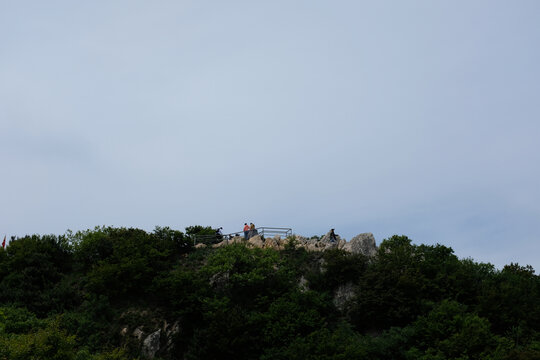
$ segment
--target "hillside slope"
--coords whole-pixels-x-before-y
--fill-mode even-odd
[[[457,258],[451,249],[442,245],[415,245],[406,236],[394,236],[383,241],[372,256],[332,248],[312,252],[293,237],[281,243],[279,249],[255,247],[240,243],[219,247],[194,248],[190,236],[210,228],[190,227],[185,233],[167,228],[157,228],[151,233],[136,229],[103,228],[59,236],[29,236],[15,240],[4,250],[0,250],[0,359],[56,359],[60,360],[135,359],[534,359],[540,359],[540,279],[531,267],[511,264],[498,271],[492,265]]]

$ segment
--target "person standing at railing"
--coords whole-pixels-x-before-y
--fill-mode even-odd
[[[258,234],[258,230],[257,232],[255,225],[252,223],[250,223],[249,239],[250,238],[251,238]]]
[[[245,225],[243,231],[244,229],[244,237],[246,241],[249,239],[250,226],[246,223],[243,225]]]

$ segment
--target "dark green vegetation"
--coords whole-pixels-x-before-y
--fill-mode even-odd
[[[159,329],[157,359],[435,359],[540,359],[540,279],[531,268],[512,264],[499,271],[491,265],[458,259],[449,247],[415,245],[405,236],[395,236],[382,242],[377,258],[372,259],[335,250],[313,254],[295,246],[293,238],[285,250],[251,249],[239,244],[217,249],[193,249],[189,235],[212,230],[204,227],[189,227],[185,233],[158,227],[152,234],[138,229],[106,228],[61,236],[30,236],[13,241],[0,255],[0,359],[46,359],[59,360],[132,359],[143,358],[143,340]]]

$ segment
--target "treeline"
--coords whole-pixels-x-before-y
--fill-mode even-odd
[[[333,250],[320,253],[297,247],[293,236],[285,250],[253,249],[237,244],[217,249],[193,249],[191,236],[200,233],[213,233],[210,227],[193,226],[183,232],[159,227],[150,233],[137,229],[103,228],[59,236],[27,236],[13,241],[0,255],[0,359],[94,360],[117,359],[142,359],[149,356],[158,359],[326,359],[492,359],[511,360],[540,359],[540,279],[531,267],[511,264],[498,271],[491,265],[455,257],[451,248],[440,245],[414,245],[406,236],[394,236],[383,241],[375,258]],[[153,352],[144,351],[143,338],[159,329]]]

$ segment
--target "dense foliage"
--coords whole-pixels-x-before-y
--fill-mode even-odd
[[[5,250],[0,249],[0,359],[106,360],[143,359],[148,356],[163,359],[439,359],[488,359],[513,360],[540,359],[540,279],[531,267],[511,263],[499,271],[489,264],[477,263],[470,259],[458,259],[450,248],[440,245],[414,245],[406,236],[395,236],[382,242],[376,257],[371,259],[337,250],[310,252],[296,246],[292,237],[285,250],[249,248],[241,244],[217,248],[194,249],[192,235],[213,233],[210,227],[192,226],[184,232],[158,227],[151,233],[136,229],[102,228],[59,236],[28,236],[12,241]],[[157,332],[158,352],[149,355],[145,348],[149,335]]]

